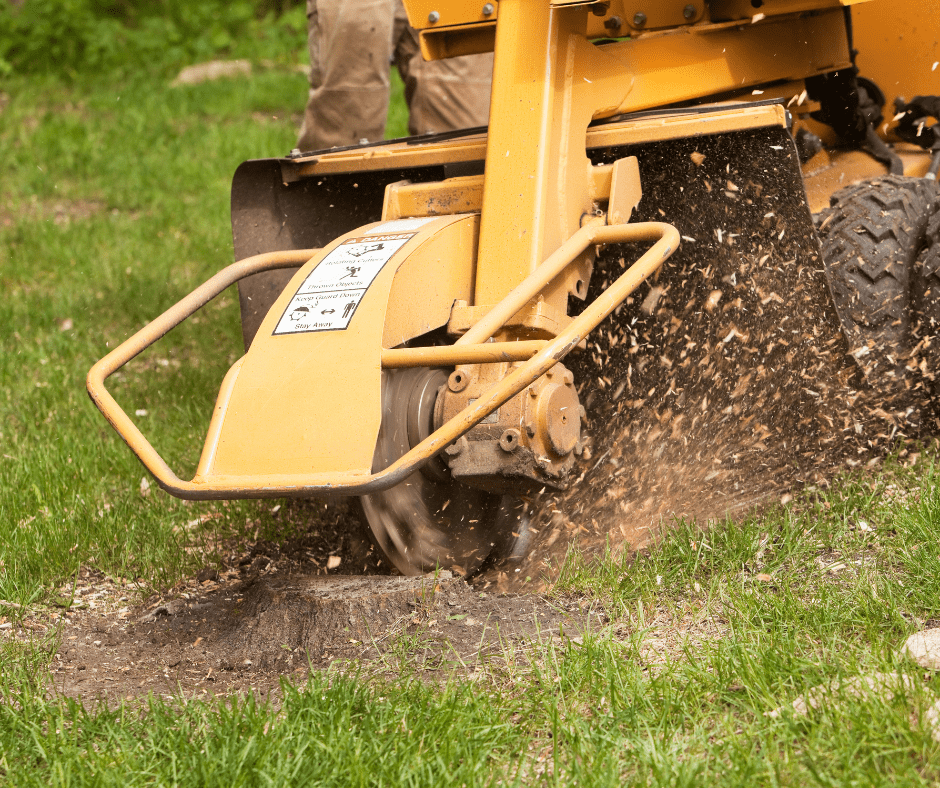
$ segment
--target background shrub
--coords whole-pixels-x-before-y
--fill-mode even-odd
[[[237,57],[302,62],[305,57],[305,14],[303,0],[81,0],[0,0],[0,74],[58,73],[69,77],[84,73],[119,72],[143,69],[169,71],[190,63],[222,57]]]

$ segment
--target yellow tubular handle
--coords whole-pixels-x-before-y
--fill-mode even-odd
[[[90,370],[85,383],[91,399],[112,426],[162,486],[171,492],[164,482],[182,483],[106,389],[104,382],[110,376],[237,281],[251,275],[270,270],[297,267],[309,261],[319,249],[307,249],[267,253],[247,258],[226,267],[97,362]]]
[[[200,500],[232,498],[267,498],[370,494],[395,486],[554,366],[613,311],[679,247],[680,236],[675,227],[665,223],[651,222],[610,226],[590,225],[581,228],[455,344],[463,353],[449,348],[405,349],[435,351],[422,356],[424,364],[461,363],[463,358],[480,357],[490,360],[492,351],[523,357],[534,351],[535,355],[383,471],[372,474],[296,474],[259,477],[225,477],[199,483],[182,481],[175,475],[105,389],[103,380],[235,281],[257,271],[294,266],[309,259],[315,250],[257,256],[228,267],[98,362],[88,374],[88,390],[96,405],[165,490],[179,497]],[[591,245],[648,241],[656,242],[555,338],[544,343],[490,343],[485,350],[480,347],[509,319]],[[388,367],[415,365],[418,357],[404,351],[382,351]],[[525,344],[528,348],[507,348]]]

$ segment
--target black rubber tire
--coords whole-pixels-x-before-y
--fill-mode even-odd
[[[919,370],[934,404],[935,411],[940,411],[940,348],[940,200],[928,220],[924,245],[918,257],[914,272],[913,291],[915,322],[916,359]]]
[[[938,199],[937,184],[923,179],[886,175],[849,186],[831,196],[831,206],[817,215],[817,226],[822,246],[824,264],[838,314],[852,353],[871,387],[885,398],[885,403],[893,410],[903,409],[910,396],[915,366],[911,358],[915,343],[913,331],[913,293],[915,264],[924,247],[928,219],[934,212]]]

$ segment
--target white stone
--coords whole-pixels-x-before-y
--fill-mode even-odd
[[[878,695],[887,700],[893,699],[898,690],[910,691],[915,683],[907,676],[890,673],[874,673],[874,674],[858,676],[842,681],[835,680],[827,684],[818,685],[792,702],[793,713],[797,715],[806,715],[810,709],[817,709],[823,705],[835,705],[841,696],[860,698],[873,694]],[[774,719],[780,716],[785,707],[781,706],[764,714]]]
[[[931,670],[940,670],[940,628],[932,628],[915,633],[909,637],[900,650],[901,656],[908,656],[918,663],[921,667]]]
[[[171,84],[172,87],[183,85],[191,85],[223,78],[246,76],[251,75],[252,67],[250,61],[244,60],[233,60],[229,61],[212,61],[187,67],[182,70]]]
[[[940,701],[937,701],[926,710],[924,717],[926,726],[930,729],[932,737],[935,741],[940,741]]]

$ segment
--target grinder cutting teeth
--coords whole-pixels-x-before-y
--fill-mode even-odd
[[[450,566],[468,574],[523,543],[522,496],[542,506],[544,489],[561,512],[633,541],[639,523],[678,510],[704,488],[720,489],[725,504],[744,493],[743,470],[810,467],[826,451],[828,433],[852,436],[851,451],[871,445],[880,429],[864,418],[827,284],[791,132],[795,122],[805,143],[812,113],[849,127],[857,114],[837,91],[855,86],[847,15],[830,1],[765,0],[757,16],[748,2],[662,2],[647,14],[635,14],[624,2],[575,3],[559,0],[503,0],[483,18],[478,3],[451,2],[439,12],[423,0],[406,1],[426,59],[496,49],[489,128],[243,163],[232,182],[232,217],[236,262],[94,365],[87,384],[94,401],[166,491],[190,499],[356,496],[378,547],[403,574]],[[225,376],[194,479],[178,479],[106,390],[104,379],[237,280],[246,353]],[[662,468],[683,493],[667,495]],[[930,156],[905,159],[926,172]]]
[[[437,566],[460,566],[464,572],[475,570],[492,551],[500,515],[501,496],[456,482],[439,454],[403,482],[388,490],[359,498],[362,513],[380,549],[403,574],[415,574],[433,570]],[[386,371],[383,383],[383,416],[372,470],[381,471],[433,433],[435,404],[447,382],[447,373],[436,369],[404,369]]]
[[[558,363],[532,385],[506,403],[403,482],[388,490],[360,497],[360,510],[378,546],[400,571],[409,575],[433,570],[436,566],[455,567],[463,574],[475,572],[488,558],[492,563],[511,556],[524,538],[525,524],[516,495],[541,487],[562,488],[580,447],[581,412],[571,373]],[[449,374],[439,369],[387,370],[383,380],[383,414],[373,466],[375,472],[383,470],[478,398],[484,389],[505,376],[504,364],[464,366]],[[479,372],[495,380],[480,379]]]

